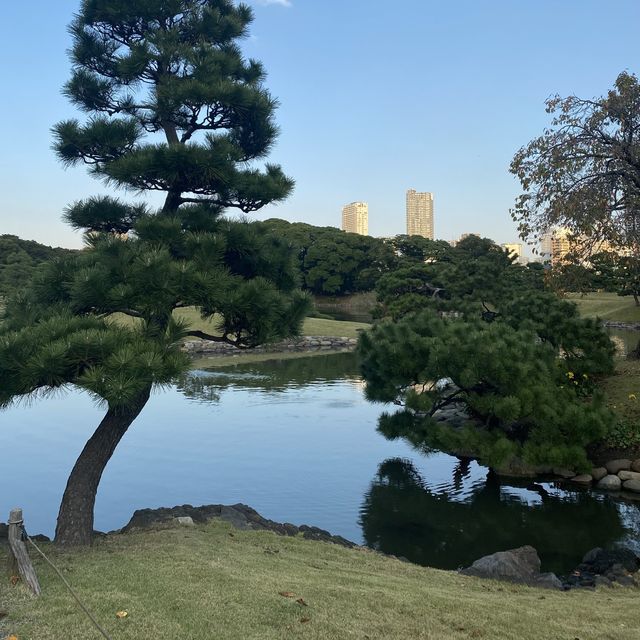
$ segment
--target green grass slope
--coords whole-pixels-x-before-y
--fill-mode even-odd
[[[604,320],[623,322],[640,322],[640,307],[636,306],[632,296],[619,296],[614,293],[601,292],[597,293],[590,293],[583,296],[580,294],[569,294],[568,298],[576,303],[582,315],[589,317],[598,317]]]
[[[151,531],[101,539],[92,549],[63,554],[45,546],[62,571],[114,640],[271,640],[287,638],[385,640],[484,638],[488,640],[614,640],[638,637],[637,590],[551,592],[503,583],[486,582],[453,573],[424,568],[360,549],[350,550],[324,543],[277,536],[269,532],[240,532],[221,522],[202,526]],[[0,639],[13,633],[21,640],[86,640],[99,637],[50,569],[40,561],[35,561],[44,594],[36,600],[2,580],[1,607],[8,615],[0,621]],[[127,611],[127,618],[117,619],[117,611]]]

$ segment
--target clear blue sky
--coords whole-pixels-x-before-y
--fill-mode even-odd
[[[639,0],[405,0],[252,0],[256,15],[251,37],[242,44],[246,55],[261,60],[269,74],[267,85],[281,103],[277,118],[282,134],[271,158],[297,181],[295,192],[286,203],[261,210],[256,217],[278,217],[320,225],[339,225],[342,204],[359,199],[369,202],[369,228],[372,236],[404,233],[404,194],[407,188],[435,192],[435,236],[449,240],[465,232],[479,232],[501,242],[516,241],[516,230],[507,213],[519,189],[507,169],[515,150],[540,133],[548,120],[543,101],[552,94],[592,97],[606,93],[621,70],[640,73]],[[36,0],[5,5],[0,41],[2,98],[0,112],[3,132],[2,189],[4,195],[0,217],[0,232],[61,246],[81,246],[81,236],[61,223],[61,211],[71,201],[104,191],[102,184],[88,177],[82,168],[62,169],[51,152],[50,126],[61,119],[78,115],[59,92],[70,71],[66,51],[70,43],[66,28],[80,0]]]

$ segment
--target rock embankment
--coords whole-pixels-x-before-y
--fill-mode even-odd
[[[260,346],[247,350],[241,350],[227,343],[220,343],[201,340],[190,340],[183,343],[183,350],[194,355],[236,355],[244,353],[274,353],[328,351],[351,350],[355,349],[357,342],[357,338],[318,336],[304,336],[297,338]]]
[[[595,486],[595,488],[608,491],[618,491],[627,492],[630,494],[640,494],[640,459],[635,460],[625,459],[616,459],[608,462],[602,467],[597,467],[591,470],[591,474],[586,474],[576,475],[572,474],[566,478],[571,482],[586,486]]]
[[[636,330],[640,330],[640,322],[625,322],[611,321],[607,321],[603,323],[604,327]]]
[[[630,549],[622,548],[607,550],[600,548],[593,549],[586,554],[579,565],[570,575],[557,577],[554,573],[540,573],[541,562],[536,550],[529,545],[488,555],[474,562],[471,566],[461,570],[461,574],[480,578],[498,580],[546,588],[568,590],[574,588],[594,588],[598,586],[614,586],[639,587],[640,557]]]
[[[255,510],[245,504],[226,505],[216,504],[197,507],[189,505],[176,506],[171,508],[145,509],[135,511],[130,521],[119,532],[124,533],[160,525],[175,525],[191,526],[197,523],[205,523],[215,519],[222,520],[230,523],[236,528],[242,530],[267,530],[283,536],[301,536],[306,539],[327,542],[350,548],[359,546],[341,536],[337,536],[317,527],[306,525],[297,526],[289,523],[280,523],[264,518]]]
[[[570,469],[547,466],[530,466],[515,456],[501,467],[492,469],[499,475],[509,477],[546,477],[563,481],[567,481],[578,486],[589,487],[610,491],[620,491],[628,497],[636,499],[640,498],[640,459],[617,459],[608,461],[604,466],[591,468],[590,473],[578,474]]]
[[[582,561],[571,574],[563,579],[564,588],[606,586],[611,587],[615,584],[621,586],[636,587],[640,584],[638,571],[640,570],[640,557],[630,549],[624,548],[618,548],[610,550],[605,550],[601,548],[594,548],[583,557]]]

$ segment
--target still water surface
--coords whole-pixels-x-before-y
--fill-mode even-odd
[[[365,401],[354,357],[350,353],[195,371],[176,386],[155,394],[120,444],[103,477],[96,505],[96,529],[109,530],[123,526],[136,508],[244,502],[272,520],[316,525],[355,541],[427,565],[450,569],[465,565],[484,554],[529,543],[538,549],[546,570],[569,571],[589,548],[620,542],[634,543],[640,534],[640,509],[635,505],[617,501],[608,496],[542,484],[504,484],[477,463],[466,463],[444,454],[423,455],[402,441],[388,441],[375,430],[378,416],[385,408]],[[103,413],[86,394],[74,392],[12,408],[0,414],[1,448],[11,452],[0,467],[0,515],[14,506],[24,507],[30,531],[51,534],[67,475],[79,452]]]

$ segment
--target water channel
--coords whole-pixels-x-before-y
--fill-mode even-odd
[[[484,467],[439,453],[424,455],[402,441],[388,441],[376,431],[377,418],[385,408],[365,401],[354,355],[336,354],[208,369],[204,361],[178,385],[156,393],[119,446],[104,475],[96,504],[96,529],[107,531],[124,526],[135,509],[183,504],[246,503],[273,520],[316,525],[362,544],[427,565],[450,569],[468,564],[483,554],[530,543],[540,552],[544,569],[565,573],[577,564],[586,550],[621,542],[637,545],[640,534],[640,507],[606,495],[547,483],[501,481]],[[13,505],[24,508],[30,531],[52,534],[57,510],[70,467],[103,413],[85,393],[70,392],[12,407],[0,414],[3,451],[11,452],[0,467],[0,514],[7,514]]]

